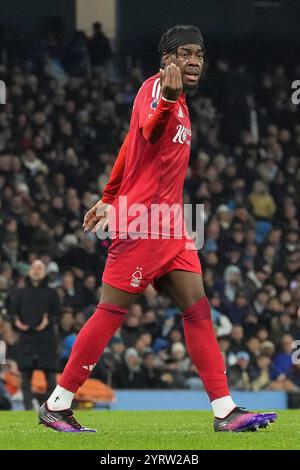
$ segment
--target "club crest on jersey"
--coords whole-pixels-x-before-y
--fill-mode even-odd
[[[191,137],[191,129],[189,129],[181,125],[176,126],[177,132],[173,140],[174,143],[178,142],[178,143],[182,144],[187,143],[185,144],[189,145],[191,144],[191,140],[187,138],[190,137]]]
[[[150,105],[150,108],[154,110],[155,109],[157,108],[158,104],[158,102],[156,98],[154,99],[153,100]]]

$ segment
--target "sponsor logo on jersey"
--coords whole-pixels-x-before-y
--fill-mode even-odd
[[[177,132],[174,138],[173,137],[173,142],[176,143],[184,144],[185,143],[188,145],[192,144],[191,143],[190,137],[191,139],[191,129],[189,129],[181,125],[176,126]]]

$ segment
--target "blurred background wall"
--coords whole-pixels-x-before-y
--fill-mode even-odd
[[[102,21],[104,32],[112,39],[117,33],[120,48],[126,52],[151,50],[163,30],[170,26],[179,22],[197,24],[208,38],[221,41],[225,39],[230,40],[240,40],[251,36],[270,43],[274,40],[299,42],[300,1],[293,0],[212,0],[208,2],[199,0],[179,0],[175,3],[171,0],[153,0],[149,2],[142,2],[138,0],[65,0],[28,0],[24,3],[17,0],[1,0],[1,22],[18,30],[20,34],[34,34],[48,17],[59,16],[64,22],[68,33],[72,33],[75,27],[89,33],[92,21]]]
[[[38,33],[41,27],[44,27],[51,17],[54,20],[60,17],[64,24],[68,34],[72,34],[75,27],[75,0],[29,0],[25,2],[17,0],[0,0],[0,23],[4,24],[6,27],[10,27],[17,31],[20,37],[29,38]]]

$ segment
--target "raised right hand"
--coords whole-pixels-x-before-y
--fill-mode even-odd
[[[166,99],[172,101],[177,101],[183,89],[181,73],[180,68],[173,63],[172,63],[164,69],[160,69],[161,84],[162,96]]]

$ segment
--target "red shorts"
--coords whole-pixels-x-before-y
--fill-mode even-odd
[[[142,239],[140,238],[136,240],[132,239],[114,239],[108,250],[108,256],[105,268],[103,274],[102,281],[116,288],[132,293],[141,293],[151,283],[154,287],[157,280],[169,272],[176,270],[183,270],[202,274],[201,266],[196,249],[192,250],[186,248],[186,240],[178,239]]]

